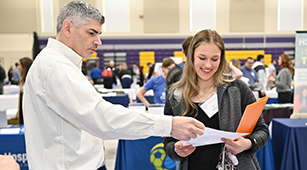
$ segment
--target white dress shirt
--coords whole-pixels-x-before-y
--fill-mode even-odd
[[[26,79],[23,105],[25,129],[25,135],[27,156],[30,170],[56,170],[60,169],[83,170],[93,170],[98,168],[104,164],[104,152],[102,139],[106,140],[111,139],[136,139],[145,138],[151,136],[164,136],[169,135],[171,131],[172,117],[168,116],[147,114],[129,110],[119,105],[114,105],[102,99],[102,97],[94,88],[85,76],[81,73],[81,57],[70,48],[55,39],[49,38],[47,45],[36,58],[29,71]]]

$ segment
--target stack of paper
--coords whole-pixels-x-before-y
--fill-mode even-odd
[[[207,127],[205,127],[204,134],[202,135],[198,135],[197,138],[189,140],[190,141],[182,141],[183,146],[189,145],[198,146],[214,144],[219,143],[223,143],[223,141],[221,141],[221,138],[225,138],[234,140],[236,138],[243,135],[247,135],[247,133],[239,133],[223,131],[214,129]]]
[[[267,101],[269,97],[264,97],[259,99],[258,100],[258,101],[247,106],[245,110],[244,114],[242,117],[236,133],[234,132],[230,132],[218,130],[207,127],[205,127],[204,134],[202,135],[198,135],[197,138],[189,140],[190,141],[182,141],[183,146],[189,145],[198,146],[214,144],[219,143],[223,143],[220,138],[225,138],[233,140],[240,136],[245,136],[251,133],[252,133],[253,130],[258,120]]]

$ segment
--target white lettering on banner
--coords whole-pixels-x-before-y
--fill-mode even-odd
[[[27,157],[26,153],[11,154],[10,152],[8,153],[4,153],[5,156],[11,156],[18,162],[22,162],[23,164],[27,162]]]
[[[299,46],[307,46],[307,39],[299,39]]]

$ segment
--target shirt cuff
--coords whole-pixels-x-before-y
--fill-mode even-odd
[[[172,126],[172,118],[173,118],[172,116],[164,115],[155,115],[154,122],[154,133],[158,135],[158,136],[167,137],[169,136],[170,137]]]

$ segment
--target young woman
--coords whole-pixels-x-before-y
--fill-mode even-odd
[[[280,70],[275,79],[273,76],[269,77],[269,81],[275,81],[276,90],[278,93],[278,103],[292,103],[292,93],[291,86],[293,71],[293,67],[290,61],[290,59],[289,55],[285,54],[282,54],[279,56],[278,63],[280,66]]]
[[[160,104],[164,104],[165,102],[165,90],[166,76],[170,68],[174,67],[175,66],[175,62],[170,58],[164,58],[162,64],[162,68],[163,74],[159,76],[153,77],[150,79],[148,81],[144,86],[140,88],[139,93],[138,91],[137,96],[142,103],[146,103],[145,104],[147,108],[149,105],[149,103],[144,96],[144,95],[148,90],[152,89],[154,92],[154,102]]]
[[[240,122],[242,116],[247,105],[256,101],[252,92],[245,82],[224,75],[227,73],[227,62],[225,56],[225,48],[223,40],[217,32],[209,29],[203,30],[195,34],[189,47],[189,51],[184,69],[183,78],[172,87],[167,97],[164,112],[166,115],[194,117],[203,123],[207,127],[227,131],[235,132]],[[236,168],[238,170],[249,170],[260,169],[255,153],[265,145],[268,139],[268,132],[263,118],[261,115],[254,129],[254,130],[249,136],[236,138],[235,140],[221,139],[224,143],[196,147],[190,146],[183,146],[181,142],[173,138],[169,137],[164,138],[164,148],[168,156],[175,161],[180,161],[180,170],[204,170],[215,170],[218,163],[220,154],[225,146],[227,151],[236,156],[239,162]],[[210,115],[206,109],[199,107],[209,99],[217,102],[216,110]]]
[[[11,124],[24,124],[23,117],[22,103],[23,95],[24,85],[28,71],[33,61],[33,60],[27,57],[22,57],[18,62],[18,63],[17,67],[21,74],[21,78],[19,82],[19,89],[18,94],[19,92],[18,106],[18,110],[16,114],[16,116],[9,120],[9,123],[14,122]],[[17,123],[16,121],[17,119]]]

